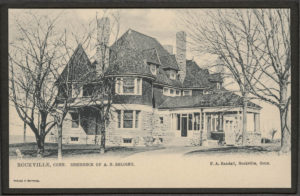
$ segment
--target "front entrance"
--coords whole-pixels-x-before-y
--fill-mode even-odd
[[[235,132],[236,126],[236,122],[234,118],[232,117],[224,117],[224,129],[225,137],[225,141],[227,145],[234,145],[236,142],[235,137],[236,139]]]
[[[187,116],[182,116],[182,120],[181,135],[183,137],[187,137]]]

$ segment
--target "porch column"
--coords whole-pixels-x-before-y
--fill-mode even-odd
[[[254,113],[254,132],[260,132],[260,114],[258,113]]]
[[[199,119],[200,117],[200,123],[199,121],[200,125],[200,145],[203,145],[203,142],[206,141],[207,141],[207,133],[205,131],[204,123],[205,119],[204,118],[205,118],[205,114],[203,113],[203,109],[201,109],[200,111],[200,115]],[[202,123],[202,119],[203,117],[203,122]]]

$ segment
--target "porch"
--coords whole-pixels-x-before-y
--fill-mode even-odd
[[[242,132],[242,112],[241,108],[202,108],[195,110],[176,110],[170,111],[170,129],[173,134],[175,138],[180,138],[183,140],[188,141],[194,145],[224,145],[222,144],[231,145],[236,145],[240,143]],[[260,122],[260,116],[259,111],[249,109],[247,113],[247,131],[249,135],[254,134],[260,134],[260,130],[259,126]]]

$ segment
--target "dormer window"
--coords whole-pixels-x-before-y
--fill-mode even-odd
[[[116,85],[115,90],[116,94],[127,95],[141,95],[142,93],[142,79],[140,78],[126,77],[122,77],[124,78],[117,78],[116,81]]]
[[[150,64],[150,70],[153,75],[157,75],[157,69],[156,65],[152,64]]]

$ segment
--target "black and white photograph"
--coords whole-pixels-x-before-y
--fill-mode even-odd
[[[9,153],[9,188],[208,188],[291,188],[291,139],[292,135],[291,110],[291,9],[287,8],[208,8],[118,9],[107,8],[71,9],[10,9],[8,11],[8,31]]]

